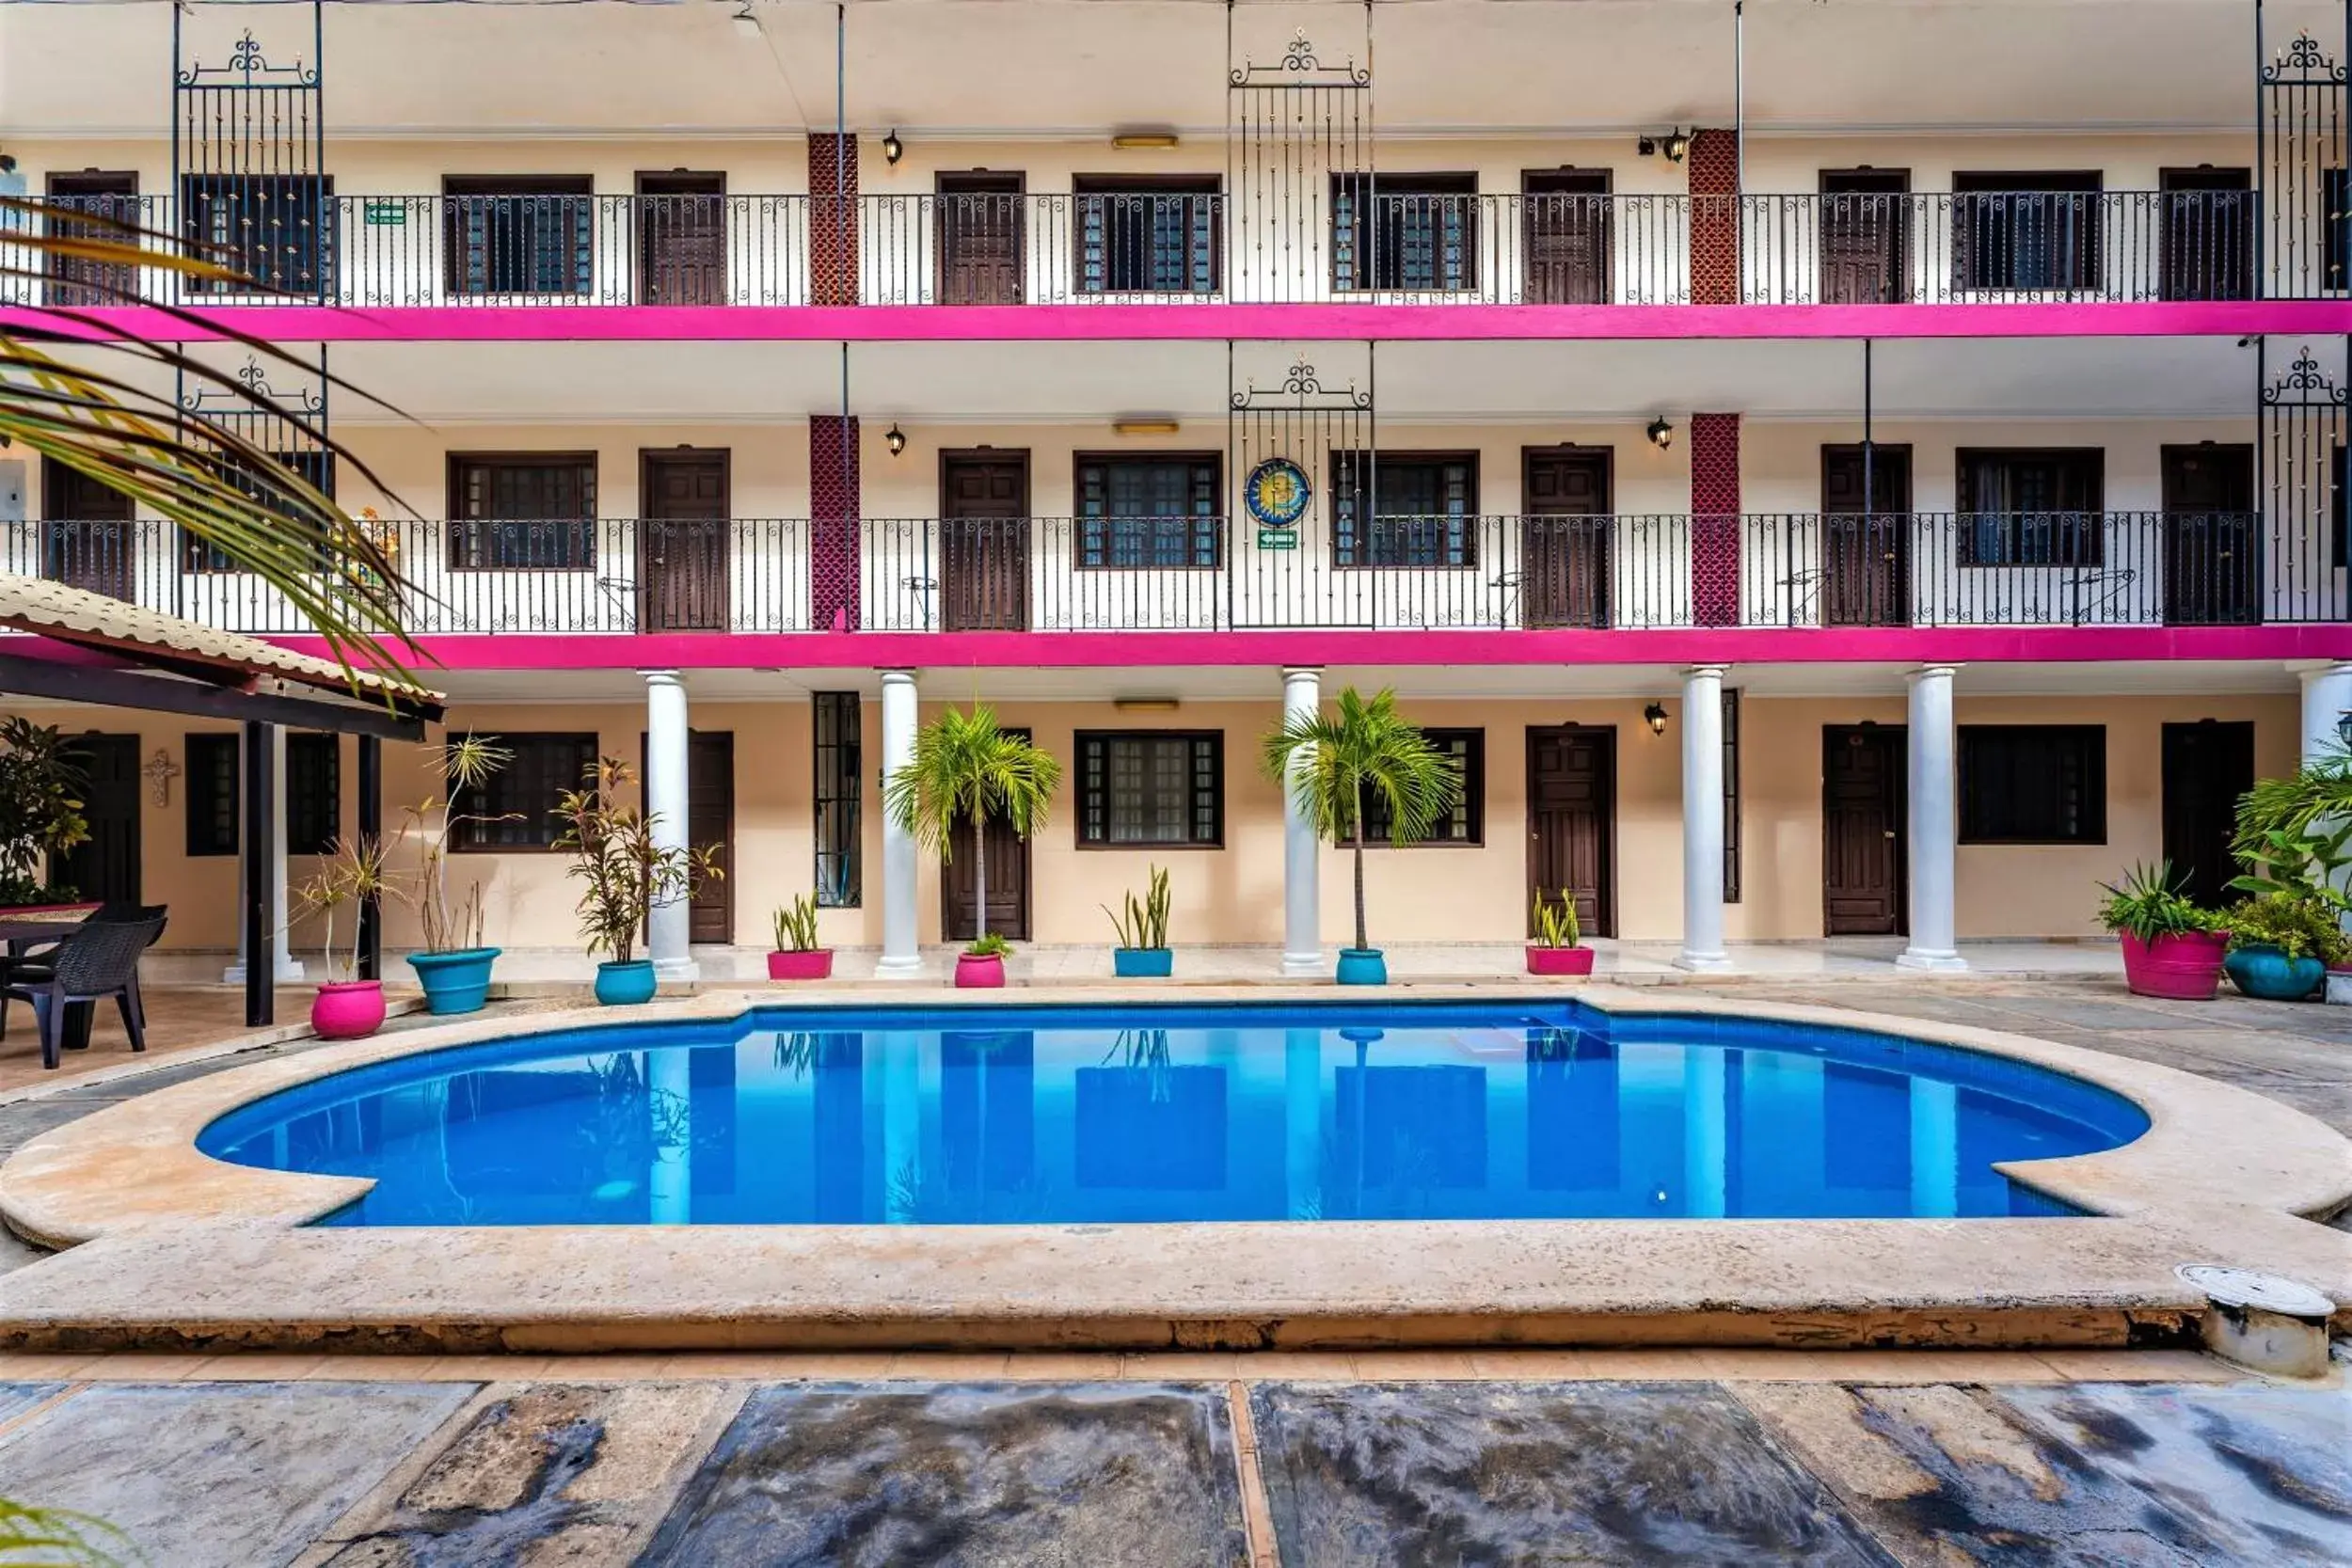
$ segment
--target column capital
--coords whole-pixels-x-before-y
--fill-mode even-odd
[[[1723,678],[1730,665],[1723,663],[1700,663],[1686,666],[1682,673],[1685,678]]]
[[[648,686],[683,686],[682,672],[675,667],[674,668],[645,669],[639,672]]]
[[[1286,665],[1282,667],[1281,673],[1285,681],[1295,679],[1311,679],[1319,680],[1324,669],[1323,665],[1308,666]]]
[[[1906,679],[1914,682],[1926,679],[1952,677],[1962,666],[1957,663],[1933,663],[1920,665],[1906,673]]]
[[[896,685],[913,686],[915,681],[915,672],[912,669],[898,668],[900,669],[884,669],[877,672],[881,681],[885,687]]]

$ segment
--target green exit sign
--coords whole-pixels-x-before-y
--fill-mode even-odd
[[[1261,550],[1295,550],[1297,544],[1297,537],[1295,531],[1286,530],[1260,529],[1256,537],[1257,547]]]
[[[364,206],[364,224],[371,226],[405,226],[406,214],[405,202],[394,200],[368,200]]]

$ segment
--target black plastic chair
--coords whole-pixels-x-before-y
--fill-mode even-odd
[[[47,978],[9,984],[5,994],[32,1003],[40,1028],[43,1067],[56,1069],[70,1005],[112,999],[117,1002],[135,1052],[145,1051],[143,1007],[137,985],[137,963],[142,954],[160,935],[167,921],[161,914],[129,921],[85,920],[56,948]]]
[[[106,901],[78,923],[59,926],[56,936],[29,940],[20,939],[8,943],[8,952],[0,958],[0,1042],[7,1038],[11,987],[45,985],[51,977],[56,947],[90,920],[114,923],[167,917],[168,906],[147,906],[128,901]]]

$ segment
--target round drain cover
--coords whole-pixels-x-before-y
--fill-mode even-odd
[[[2327,1319],[2334,1310],[2334,1304],[2319,1291],[2296,1281],[2224,1265],[2186,1264],[2177,1266],[2176,1275],[2218,1304],[2302,1319]]]

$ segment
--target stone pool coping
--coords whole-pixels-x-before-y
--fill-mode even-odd
[[[2097,1216],[2060,1219],[1352,1222],[959,1227],[561,1227],[305,1228],[366,1190],[368,1181],[223,1164],[195,1149],[199,1131],[235,1106],[351,1068],[452,1047],[597,1024],[729,1019],[760,1005],[1038,1006],[1063,998],[946,990],[714,991],[615,1013],[603,1008],[469,1020],[240,1067],[112,1106],[34,1138],[0,1169],[0,1219],[29,1240],[72,1251],[0,1279],[0,1349],[234,1348],[481,1351],[955,1348],[1233,1348],[1466,1344],[2099,1345],[2187,1342],[2203,1300],[2172,1274],[2178,1262],[2219,1261],[2289,1275],[2328,1293],[2352,1327],[2352,1237],[2308,1222],[2352,1201],[2352,1143],[2312,1117],[2254,1093],[2166,1067],[2011,1034],[1822,1007],[1627,989],[1430,984],[1391,988],[1389,999],[1557,1002],[1570,995],[1614,1015],[1724,1016],[1825,1025],[1964,1048],[2067,1073],[2124,1095],[2150,1116],[2149,1132],[2116,1150],[2003,1166],[2009,1175]],[[1332,987],[1089,988],[1082,1003],[1337,1002]]]

